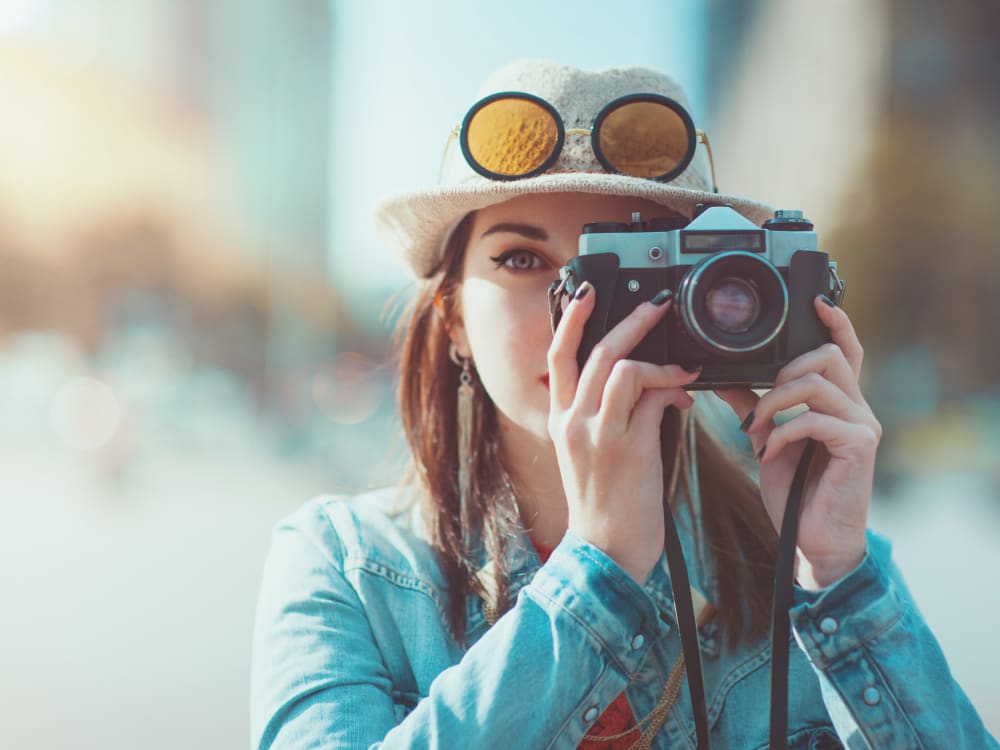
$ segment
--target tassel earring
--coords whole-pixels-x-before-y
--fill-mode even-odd
[[[472,454],[472,417],[474,389],[472,383],[471,360],[460,355],[455,344],[451,343],[449,349],[450,358],[461,370],[457,392],[457,409],[458,483],[461,521],[464,545],[468,550],[470,521],[469,507],[471,452]]]

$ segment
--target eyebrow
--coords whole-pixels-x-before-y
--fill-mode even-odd
[[[550,238],[544,229],[532,225],[513,223],[499,223],[489,228],[482,233],[481,238],[492,234],[505,232],[519,234],[529,239],[541,241],[546,241]]]

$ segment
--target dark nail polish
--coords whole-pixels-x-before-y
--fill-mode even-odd
[[[592,287],[589,282],[584,282],[577,290],[574,295],[574,300],[582,300],[588,294]]]
[[[749,414],[745,418],[740,425],[740,430],[745,433],[753,422],[755,417],[755,413],[752,409]]]
[[[759,461],[763,460],[764,457],[766,452],[766,443],[765,443],[757,454],[757,460]]]
[[[656,294],[654,297],[649,300],[652,305],[661,306],[667,303],[673,296],[673,292],[669,289],[664,289]]]
[[[826,295],[820,295],[820,298],[823,303],[830,307],[836,307],[836,303],[830,298]]]
[[[704,367],[700,364],[682,364],[681,367],[685,372],[691,373],[700,372]]]

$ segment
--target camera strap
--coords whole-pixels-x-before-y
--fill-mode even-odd
[[[707,709],[697,626],[687,569],[672,512],[667,507],[664,514],[665,522],[665,548],[684,661],[686,666],[688,687],[695,725],[698,750],[709,750],[710,745]]]
[[[789,612],[793,604],[797,531],[804,487],[813,456],[817,447],[816,441],[811,439],[807,442],[793,478],[783,516],[777,553],[772,610],[770,735],[769,750],[787,750],[788,711],[788,686],[790,650],[790,619]]]
[[[789,667],[791,642],[789,612],[793,603],[797,528],[805,482],[817,445],[814,440],[809,440],[798,463],[783,516],[777,552],[772,612],[770,716],[769,750],[787,750]],[[688,686],[695,726],[698,750],[710,750],[709,726],[698,635],[687,569],[673,515],[669,510],[665,515],[665,547],[683,655],[687,666]]]

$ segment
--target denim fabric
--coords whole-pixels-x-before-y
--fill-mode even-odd
[[[489,628],[479,598],[469,598],[467,642],[459,645],[447,630],[447,587],[414,509],[398,489],[350,498],[324,497],[311,501],[276,527],[263,576],[255,629],[251,687],[251,746],[276,750],[308,748],[574,748],[606,707],[625,689],[635,717],[645,717],[656,705],[681,648],[664,558],[641,587],[607,555],[569,532],[542,567],[524,534],[510,553],[516,605]],[[817,748],[998,748],[949,672],[939,648],[913,604],[890,559],[888,543],[872,535],[864,563],[845,578],[821,592],[798,591],[792,620],[798,647],[791,644],[789,746],[794,749]],[[713,748],[750,750],[768,745],[769,644],[761,641],[726,650],[714,621],[700,629]],[[652,745],[657,748],[695,748],[694,729],[686,686]],[[681,524],[686,553],[691,561],[692,539]],[[712,597],[713,586],[703,573],[699,588]]]

